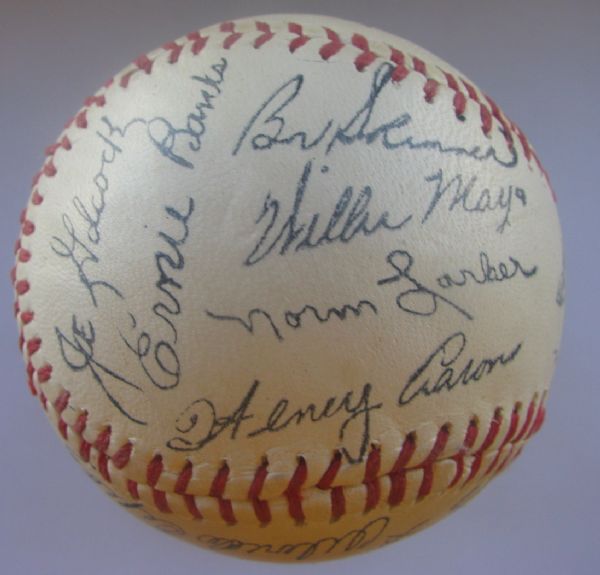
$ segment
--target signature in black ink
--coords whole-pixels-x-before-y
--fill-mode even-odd
[[[112,404],[123,415],[132,422],[142,425],[146,425],[146,422],[134,416],[117,397],[121,390],[127,390],[129,397],[136,393],[144,393],[140,387],[96,359],[95,355],[96,335],[95,326],[89,321],[81,322],[73,314],[70,334],[66,334],[57,327],[55,329],[62,357],[67,366],[75,372],[88,371]],[[136,405],[131,400],[129,404]]]
[[[527,207],[527,197],[524,189],[514,185],[500,186],[493,190],[487,187],[477,187],[479,177],[473,176],[467,179],[461,173],[450,178],[446,178],[444,172],[440,169],[436,173],[426,177],[425,181],[435,183],[435,191],[432,197],[427,210],[422,220],[423,225],[438,207],[442,199],[447,196],[449,200],[448,207],[449,212],[457,208],[468,214],[484,214],[490,212],[495,213],[500,212],[501,220],[496,229],[497,233],[503,233],[506,227],[511,225],[510,219],[514,206]]]
[[[346,304],[340,307],[330,307],[324,312],[312,305],[305,305],[298,311],[292,311],[288,310],[283,313],[283,321],[286,326],[295,330],[299,329],[305,325],[304,322],[307,317],[313,317],[321,324],[330,322],[334,317],[343,322],[350,316],[357,318],[361,316],[365,310],[370,310],[373,314],[377,315],[378,311],[374,303],[368,300],[360,300],[357,305]],[[262,317],[267,321],[276,337],[280,341],[284,340],[281,327],[273,318],[269,312],[259,308],[254,308],[248,312],[247,318],[243,318],[231,315],[222,315],[206,310],[206,315],[212,319],[223,321],[232,321],[238,323],[247,330],[250,334],[254,335],[255,331],[254,317]]]
[[[143,329],[133,345],[121,334],[122,339],[137,358],[145,374],[156,387],[163,390],[172,389],[179,384],[181,373],[181,362],[176,347],[179,335],[176,319],[182,314],[182,308],[178,293],[183,289],[181,282],[176,278],[175,273],[183,273],[185,266],[185,258],[182,250],[189,238],[190,232],[189,221],[195,209],[195,201],[190,196],[186,210],[180,211],[170,205],[165,208],[166,215],[178,226],[178,233],[160,231],[157,236],[164,242],[163,250],[156,251],[154,256],[158,279],[155,284],[161,299],[152,306],[152,311],[159,323],[169,331],[169,337],[154,337]],[[134,315],[130,314],[133,329],[138,329],[138,323]],[[154,360],[154,366],[148,366],[148,357]]]
[[[321,556],[326,556],[335,553],[354,552],[363,549],[376,542],[385,531],[390,523],[391,519],[385,515],[366,523],[363,527],[352,530],[340,536],[329,536],[318,540],[299,543],[272,544],[268,543],[253,543],[236,539],[231,539],[219,536],[207,535],[197,535],[198,542],[212,550],[222,552],[242,553],[246,555],[263,554],[274,557],[279,556],[298,561],[309,560]]]
[[[72,204],[79,217],[76,225],[67,213],[62,213],[63,236],[56,235],[52,237],[50,244],[51,248],[56,255],[69,261],[75,266],[80,281],[87,291],[94,306],[98,307],[97,290],[102,287],[121,299],[123,294],[113,285],[104,279],[93,279],[90,265],[101,263],[97,253],[97,247],[101,240],[101,224],[103,215],[106,208],[106,194],[109,189],[109,182],[106,172],[108,167],[115,162],[117,155],[122,153],[122,149],[107,136],[98,131],[97,135],[104,143],[100,159],[100,167],[93,180],[95,190],[85,200],[77,195],[73,197]],[[83,226],[83,232],[78,231],[78,226]]]
[[[382,403],[371,403],[372,385],[365,383],[359,394],[351,390],[339,395],[333,395],[318,406],[313,402],[301,407],[291,406],[288,398],[282,397],[275,402],[264,421],[260,421],[256,427],[248,429],[248,421],[258,419],[252,409],[255,403],[261,404],[261,399],[256,398],[261,385],[260,381],[255,381],[250,386],[242,399],[232,412],[224,414],[218,413],[216,404],[208,398],[200,398],[191,403],[177,418],[176,429],[179,435],[169,440],[166,446],[176,451],[198,451],[222,435],[226,435],[233,441],[240,434],[247,438],[252,438],[260,435],[278,433],[290,427],[317,423],[337,417],[343,417],[338,430],[338,440],[342,443],[353,429],[358,432],[359,445],[351,449],[343,445],[340,450],[350,463],[362,462],[371,443],[370,437],[371,411],[382,408]]]
[[[164,117],[156,117],[149,120],[136,119],[132,122],[142,122],[147,125],[147,132],[151,141],[162,155],[174,162],[186,168],[193,168],[194,164],[177,149],[181,140],[193,153],[201,150],[203,139],[206,133],[208,113],[215,109],[213,101],[221,94],[228,62],[226,58],[222,58],[211,66],[212,75],[192,75],[190,79],[202,86],[200,92],[201,98],[195,105],[194,110],[187,115],[185,127],[181,128],[175,127],[171,121]]]
[[[406,405],[421,395],[427,397],[432,395],[451,391],[458,386],[465,386],[481,380],[496,370],[514,362],[517,358],[523,346],[522,341],[508,352],[498,354],[494,357],[477,359],[473,358],[463,359],[463,354],[467,346],[467,336],[461,332],[456,332],[445,339],[410,377],[400,393],[398,401],[399,406]]]
[[[486,252],[481,251],[479,261],[480,269],[475,271],[468,269],[462,269],[458,272],[457,277],[449,273],[442,274],[437,280],[438,285],[443,288],[461,287],[471,282],[481,285],[506,281],[514,278],[519,274],[526,279],[530,278],[536,274],[539,268],[535,265],[529,269],[525,268],[516,258],[509,256],[509,263],[499,262],[496,266],[491,264],[489,257]]]
[[[101,263],[96,249],[101,241],[101,225],[106,206],[106,196],[110,189],[108,173],[108,169],[123,151],[120,141],[124,140],[133,126],[142,125],[146,127],[148,138],[163,156],[183,167],[193,168],[193,163],[177,152],[180,142],[186,143],[189,149],[197,153],[201,148],[203,138],[206,132],[207,111],[214,109],[213,101],[221,92],[221,85],[224,81],[227,61],[224,57],[221,60],[211,66],[213,75],[191,75],[191,80],[203,86],[201,90],[201,100],[196,103],[194,110],[187,115],[185,128],[176,128],[166,117],[156,117],[149,119],[135,118],[122,127],[117,126],[105,115],[101,120],[101,129],[96,132],[103,145],[100,157],[99,168],[93,178],[94,188],[87,199],[75,194],[72,204],[78,216],[76,223],[66,212],[62,214],[63,233],[52,237],[51,248],[57,256],[67,259],[75,266],[80,281],[87,290],[94,306],[98,307],[97,291],[102,287],[122,299],[122,293],[107,280],[94,278],[90,269],[91,265]]]
[[[444,304],[450,307],[469,320],[473,320],[473,315],[444,296],[427,287],[413,276],[411,272],[414,262],[414,257],[406,250],[394,250],[388,254],[386,260],[396,273],[389,277],[377,281],[378,286],[403,282],[408,285],[400,291],[396,299],[397,307],[408,313],[421,316],[430,316],[436,313],[440,304]]]
[[[273,92],[261,105],[244,127],[232,151],[233,155],[237,155],[244,145],[255,151],[270,150],[277,146],[294,146],[303,151],[325,147],[325,154],[329,154],[336,145],[350,146],[358,142],[368,146],[378,142],[387,150],[406,149],[416,151],[424,150],[461,157],[467,157],[480,162],[492,161],[504,167],[511,168],[517,165],[516,150],[505,147],[502,155],[491,144],[486,148],[477,145],[470,148],[445,143],[438,139],[420,140],[409,132],[413,120],[409,113],[397,111],[393,118],[378,123],[372,118],[382,116],[378,104],[385,89],[392,88],[394,66],[384,61],[374,72],[368,96],[358,110],[348,119],[329,119],[324,126],[310,134],[303,122],[303,114],[294,111],[294,104],[301,96],[305,81],[304,74],[294,76]]]
[[[245,317],[205,310],[206,315],[213,320],[237,324],[244,328],[250,335],[256,335],[257,321],[261,318],[265,320],[279,341],[285,341],[283,326],[296,330],[308,325],[306,320],[312,317],[322,324],[330,322],[335,318],[343,322],[351,318],[360,319],[367,310],[374,315],[379,315],[379,307],[371,300],[364,298],[356,304],[347,304],[337,307],[331,307],[323,311],[312,305],[306,304],[297,311],[287,310],[283,312],[281,321],[271,313],[259,307],[251,309]],[[406,250],[394,250],[387,255],[386,262],[396,271],[393,275],[376,281],[378,286],[397,284],[401,289],[395,299],[397,307],[404,312],[418,316],[433,316],[438,310],[439,306],[445,305],[453,309],[468,320],[473,320],[473,315],[443,295],[427,287],[411,274],[415,258]]]
[[[370,205],[374,190],[367,185],[356,194],[353,186],[347,186],[340,195],[332,212],[323,228],[320,222],[324,219],[322,214],[316,213],[309,216],[301,216],[302,206],[306,190],[313,168],[313,161],[309,160],[305,165],[296,189],[293,207],[289,214],[280,214],[280,202],[268,193],[264,201],[262,209],[255,223],[258,224],[265,219],[266,227],[260,238],[244,262],[248,266],[252,266],[274,253],[285,255],[290,249],[297,253],[301,250],[318,248],[323,245],[339,242],[346,244],[358,236],[371,236],[380,231],[398,231],[412,219],[412,214],[392,224],[389,213],[385,210],[377,216],[371,216]]]

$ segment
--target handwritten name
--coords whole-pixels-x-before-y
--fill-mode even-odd
[[[99,386],[112,405],[125,417],[132,422],[142,425],[146,425],[146,421],[135,415],[130,406],[135,407],[135,400],[131,401],[131,397],[141,397],[143,390],[140,386],[114,370],[103,361],[101,362],[96,356],[96,349],[97,337],[95,325],[90,321],[80,321],[74,313],[72,320],[70,331],[65,332],[56,326],[55,331],[62,357],[66,365],[73,371],[78,373],[87,371]],[[121,394],[126,391],[129,398],[128,405],[120,399]]]
[[[503,233],[507,226],[511,225],[510,218],[515,207],[523,208],[527,207],[527,195],[523,188],[511,185],[498,187],[494,189],[487,187],[478,187],[478,176],[472,176],[468,179],[460,174],[447,178],[441,169],[426,178],[426,181],[434,184],[435,190],[421,223],[425,223],[445,200],[448,212],[459,210],[468,215],[474,216],[500,213],[500,221],[495,229],[499,233]]]
[[[411,375],[401,391],[398,401],[399,406],[406,405],[421,396],[427,397],[451,391],[458,386],[466,386],[480,381],[496,371],[514,362],[517,358],[523,346],[522,342],[515,345],[510,351],[499,353],[492,357],[477,358],[463,358],[467,345],[467,336],[462,332],[456,332],[448,337],[430,354],[422,365]]]
[[[437,282],[440,287],[446,289],[453,287],[462,287],[470,283],[474,283],[480,285],[503,282],[514,278],[518,276],[528,279],[536,275],[539,267],[535,265],[529,269],[524,267],[516,258],[509,256],[508,263],[500,262],[496,265],[491,264],[488,254],[484,252],[480,252],[479,263],[479,269],[475,270],[462,268],[456,275],[446,273],[437,278]]]
[[[357,192],[353,186],[347,186],[340,194],[331,214],[325,217],[319,212],[308,215],[302,215],[303,203],[313,168],[313,160],[306,163],[297,185],[293,205],[290,212],[282,213],[280,202],[268,192],[260,213],[255,223],[259,224],[264,221],[266,225],[260,238],[244,262],[246,266],[252,266],[273,254],[285,255],[290,251],[313,250],[322,246],[338,242],[347,244],[359,236],[371,236],[381,231],[393,232],[402,229],[412,218],[411,214],[395,222],[390,222],[390,214],[386,211],[373,215],[370,205],[374,192],[370,186],[366,186]],[[328,172],[325,166],[322,171]]]
[[[388,516],[381,516],[356,529],[351,530],[339,536],[328,536],[317,540],[298,543],[273,544],[269,543],[257,543],[206,534],[197,536],[198,542],[212,550],[221,552],[240,553],[247,555],[263,554],[274,557],[283,557],[296,561],[313,560],[321,556],[328,556],[333,554],[350,553],[358,551],[375,543],[386,530],[391,520]]]
[[[151,141],[162,155],[179,165],[188,168],[194,168],[193,162],[180,149],[181,145],[195,153],[201,150],[207,130],[207,122],[209,115],[215,108],[214,100],[221,95],[228,63],[227,58],[222,58],[211,66],[212,73],[203,75],[193,75],[189,78],[200,86],[200,98],[196,103],[193,110],[186,117],[185,126],[177,127],[167,118],[158,116],[148,120],[137,119],[133,122],[144,122],[147,126],[147,133]]]
[[[84,287],[90,298],[93,305],[98,308],[98,293],[101,288],[122,299],[122,293],[111,282],[94,275],[97,266],[100,262],[98,247],[101,241],[101,225],[106,206],[106,195],[109,189],[108,169],[115,161],[118,155],[122,153],[122,148],[110,139],[110,136],[97,131],[96,133],[102,142],[102,149],[99,162],[100,166],[93,178],[93,187],[88,197],[77,195],[73,197],[72,204],[78,216],[75,221],[68,213],[64,212],[61,217],[62,225],[61,235],[56,235],[51,238],[50,247],[56,255],[67,260],[76,270],[78,279]]]
[[[231,153],[236,156],[245,146],[254,151],[265,151],[280,146],[291,146],[303,151],[323,149],[326,156],[338,145],[347,146],[358,144],[369,146],[379,143],[386,150],[428,151],[440,154],[467,157],[479,162],[491,161],[509,169],[517,165],[516,150],[506,147],[501,151],[490,145],[483,148],[477,145],[468,148],[446,143],[439,139],[419,139],[409,132],[413,121],[409,112],[395,110],[387,120],[379,122],[373,120],[384,115],[380,104],[383,92],[393,89],[393,78],[394,66],[385,61],[373,73],[369,94],[348,119],[329,118],[323,126],[310,133],[303,123],[302,113],[294,113],[294,104],[301,99],[306,80],[303,74],[293,76],[267,97],[245,125]]]
[[[155,266],[158,278],[154,285],[158,292],[159,300],[151,307],[154,317],[158,320],[157,325],[162,325],[170,336],[153,336],[145,329],[139,334],[134,344],[122,337],[129,350],[133,352],[147,377],[157,387],[163,390],[172,389],[178,385],[181,377],[181,364],[177,347],[179,332],[176,320],[183,313],[179,294],[183,288],[181,281],[176,278],[184,272],[186,264],[183,249],[188,241],[190,233],[189,221],[195,210],[195,201],[190,196],[186,210],[180,211],[172,206],[165,207],[165,212],[170,220],[175,223],[176,232],[167,233],[161,230],[158,234],[163,243],[163,249],[155,252],[154,256]],[[133,329],[138,328],[138,321],[134,315],[130,314]],[[149,359],[154,363],[149,365]]]
[[[368,300],[360,300],[356,305],[346,304],[339,307],[330,307],[323,311],[312,305],[307,304],[297,311],[286,310],[282,315],[284,325],[294,330],[302,328],[308,318],[312,318],[321,324],[329,323],[333,318],[344,322],[350,317],[359,318],[366,310],[377,316],[378,310],[375,304]],[[205,314],[213,320],[234,322],[240,325],[253,336],[256,329],[255,318],[264,318],[272,330],[276,338],[280,341],[285,340],[281,324],[268,312],[260,308],[250,310],[245,319],[239,316],[218,314],[206,309]]]
[[[382,403],[371,403],[372,385],[366,382],[359,393],[349,390],[338,395],[332,395],[321,404],[311,403],[301,406],[294,406],[288,397],[278,398],[267,411],[267,417],[256,424],[258,417],[253,410],[255,404],[262,404],[267,398],[257,398],[261,385],[261,381],[254,381],[248,388],[238,405],[230,412],[220,413],[215,403],[208,398],[202,397],[192,402],[178,417],[175,425],[178,435],[167,441],[167,446],[176,451],[198,451],[221,436],[228,436],[231,441],[242,435],[249,439],[262,435],[279,433],[291,427],[298,427],[308,424],[315,424],[335,418],[339,420],[337,438],[342,445],[340,451],[350,463],[363,461],[370,445],[371,412],[382,407]],[[351,447],[345,445],[349,433],[358,438],[358,445]],[[254,426],[249,429],[249,420],[255,422]]]
[[[473,320],[473,316],[466,310],[439,293],[428,287],[416,278],[412,272],[414,258],[407,250],[395,250],[387,254],[386,261],[395,271],[393,275],[378,281],[377,286],[404,283],[405,285],[396,298],[396,304],[399,309],[411,314],[421,316],[432,316],[437,312],[440,305],[448,306],[470,321]]]
[[[364,298],[353,304],[347,304],[321,309],[313,304],[305,304],[298,310],[288,310],[275,314],[258,307],[253,308],[244,316],[205,310],[205,314],[211,319],[222,322],[229,322],[244,328],[251,336],[256,334],[260,320],[264,320],[279,341],[285,341],[284,327],[298,330],[309,325],[312,318],[320,324],[328,323],[335,319],[344,322],[350,319],[360,319],[367,313],[375,316],[379,314],[379,306],[371,300]],[[450,308],[471,322],[474,318],[471,313],[434,289],[428,287],[421,281],[416,278],[413,271],[414,258],[407,250],[394,250],[387,255],[386,261],[395,273],[376,282],[377,287],[394,285],[399,289],[395,298],[396,306],[402,311],[412,315],[428,317],[436,314],[441,306]],[[443,280],[447,283],[453,280],[443,276]],[[488,270],[490,277],[492,271]]]

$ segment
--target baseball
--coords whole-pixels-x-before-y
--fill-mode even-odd
[[[562,327],[564,296],[562,242],[554,195],[546,173],[527,137],[489,97],[454,67],[404,39],[355,23],[323,16],[273,15],[222,23],[187,35],[135,60],[86,101],[48,150],[23,217],[13,276],[16,314],[29,385],[57,432],[86,471],[114,500],[153,526],[207,548],[244,558],[294,562],[336,558],[390,544],[435,522],[471,498],[520,454],[526,442],[542,425]]]

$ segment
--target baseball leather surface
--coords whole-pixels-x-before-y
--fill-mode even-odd
[[[208,548],[247,558],[296,561],[333,558],[391,543],[436,521],[474,495],[515,458],[544,421],[544,405],[560,340],[564,298],[561,236],[553,192],[535,152],[519,128],[490,99],[453,67],[403,39],[353,23],[319,16],[276,15],[224,23],[188,35],[138,59],[87,100],[48,151],[23,218],[14,274],[17,315],[30,388],[86,472],[123,506],[155,526]]]

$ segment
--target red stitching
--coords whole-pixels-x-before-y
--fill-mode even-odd
[[[53,177],[56,175],[57,171],[55,166],[52,160],[51,159],[43,166],[42,170],[43,174],[48,177]]]
[[[225,522],[232,525],[237,522],[232,507],[231,501],[223,497],[229,474],[229,468],[226,462],[225,462],[218,471],[212,483],[209,495],[217,499],[219,507],[219,511],[221,516]]]
[[[197,508],[194,496],[192,495],[184,495],[184,500],[187,508],[189,512],[194,518],[199,520],[203,519],[203,516],[199,509]]]
[[[37,370],[38,380],[39,384],[47,383],[51,379],[53,367],[49,364],[46,364]]]
[[[220,25],[220,31],[229,34],[224,40],[222,45],[224,49],[228,50],[242,37],[241,33],[235,31],[235,22],[225,22]]]
[[[63,148],[66,150],[71,150],[72,145],[68,137],[64,136],[61,140],[47,147],[45,151],[45,156],[53,156],[59,148]]]
[[[417,499],[420,500],[427,496],[431,491],[433,485],[434,473],[433,467],[436,461],[445,448],[450,434],[450,430],[449,425],[443,425],[439,430],[434,444],[429,454],[421,466],[423,473],[423,477],[418,494]]]
[[[83,129],[87,129],[88,125],[87,114],[87,110],[82,111],[76,115],[75,120],[75,124],[78,128]]]
[[[17,294],[20,296],[24,295],[30,291],[30,285],[28,281],[26,280],[21,280],[16,282],[15,287]]]
[[[446,78],[448,87],[455,92],[453,100],[453,104],[457,118],[464,119],[464,114],[465,112],[467,99],[464,94],[460,89],[458,82],[455,77],[451,74],[442,70],[443,73]]]
[[[502,409],[497,409],[491,422],[486,436],[479,450],[475,453],[469,475],[465,481],[465,484],[473,480],[479,471],[482,463],[483,457],[498,435],[502,421]]]
[[[478,435],[478,425],[476,419],[471,419],[467,428],[463,445],[459,453],[452,457],[456,464],[456,470],[454,478],[449,484],[449,488],[453,487],[459,482],[463,475],[464,471],[464,459],[466,454],[474,445]]]
[[[146,478],[147,484],[152,487],[156,487],[164,468],[162,455],[158,454],[153,457],[153,458],[148,465],[147,469]]]
[[[94,446],[98,451],[102,452],[106,452],[109,448],[112,431],[111,427],[109,426],[100,432],[95,441]]]
[[[343,515],[346,513],[346,504],[344,491],[342,487],[338,486],[331,489],[331,517],[332,521],[336,521]]]
[[[123,469],[129,462],[131,458],[131,454],[133,449],[133,444],[130,442],[126,442],[112,457],[112,462],[114,466],[118,469]]]
[[[370,49],[368,40],[364,36],[355,33],[352,37],[352,44],[363,52],[355,59],[355,66],[358,71],[362,72],[376,60],[377,55],[373,52]]]
[[[43,202],[43,198],[36,189],[33,193],[32,200],[32,204],[38,206],[42,204]]]
[[[438,91],[439,87],[439,83],[434,79],[429,78],[426,82],[423,89],[425,96],[425,102],[432,103]]]
[[[251,500],[254,508],[255,514],[261,524],[268,524],[271,520],[271,514],[268,502],[259,498],[268,474],[268,462],[265,460],[257,469],[247,495],[248,499]]]
[[[98,107],[104,107],[106,103],[106,100],[104,95],[99,95],[97,96],[93,96],[87,97],[84,101],[85,108],[86,107],[90,107],[94,105]]]
[[[414,70],[418,73],[426,77],[427,77],[427,71],[425,62],[424,62],[420,59],[416,57],[413,57],[413,62]]]
[[[445,448],[450,435],[450,425],[444,425],[439,430],[432,449],[421,463],[413,466],[409,465],[416,449],[416,435],[412,433],[407,435],[400,452],[392,468],[387,474],[390,480],[390,491],[387,502],[391,507],[401,503],[405,495],[407,471],[421,470],[423,474],[417,497],[419,501],[430,494],[434,477],[434,466]],[[97,449],[97,469],[106,482],[111,482],[110,465],[122,470],[130,462],[133,445],[129,442],[120,447],[112,457],[108,454],[112,432],[110,426],[103,429],[92,444],[81,437],[87,425],[87,412],[82,412],[71,429],[80,439],[80,455],[85,462],[89,461],[91,448]],[[538,431],[544,420],[545,412],[541,401],[536,412],[534,398],[528,410],[529,415],[517,436],[519,404],[513,410],[509,428],[491,467],[496,465],[501,453],[508,444],[514,449],[520,438],[526,438]],[[338,450],[332,458],[328,467],[317,484],[318,489],[330,491],[331,519],[335,521],[346,513],[346,498],[343,486],[332,486],[341,467],[342,455]],[[381,465],[381,448],[374,446],[367,457],[363,482],[366,491],[364,512],[368,512],[379,504],[381,496],[381,478],[379,474]],[[302,504],[302,488],[307,478],[307,468],[305,458],[299,458],[296,468],[284,493],[287,498],[291,517],[301,524],[305,519]],[[261,493],[268,476],[268,464],[265,460],[257,469],[248,492],[248,499],[252,502],[257,519],[262,525],[271,522],[269,502],[260,498]],[[235,524],[237,520],[234,513],[232,501],[224,497],[230,471],[225,462],[215,475],[208,496],[217,499],[221,517],[229,524]],[[152,490],[153,501],[157,509],[164,513],[172,513],[166,492],[156,488],[164,469],[163,458],[157,453],[147,466],[146,483]],[[502,423],[502,411],[497,409],[483,443],[473,456],[473,463],[465,485],[479,473],[483,457],[495,441]],[[184,498],[184,502],[192,518],[201,519],[202,515],[196,505],[194,496],[186,493],[193,471],[192,463],[187,460],[177,479],[174,492]],[[478,432],[476,420],[472,419],[469,424],[461,450],[450,458],[457,462],[457,472],[448,487],[453,488],[462,476],[462,459],[475,443]],[[69,391],[63,390],[53,404],[59,416],[66,410],[70,399]],[[128,490],[133,499],[139,498],[136,481],[127,480]],[[68,426],[60,416],[58,427],[64,439],[68,438]],[[507,457],[496,471],[503,469],[509,459],[516,458],[522,449],[518,446],[513,456]],[[485,474],[492,472],[490,467]]]
[[[336,451],[331,461],[329,466],[317,484],[318,489],[326,490],[330,488],[341,466],[342,460],[342,455],[340,451]]]
[[[20,319],[23,324],[23,325],[27,325],[33,321],[34,317],[34,316],[33,312],[29,311],[21,313]]]
[[[39,351],[42,342],[40,338],[33,338],[27,342],[27,350],[28,354],[30,357],[32,356]]]
[[[186,37],[191,43],[192,41],[191,50],[192,54],[197,55],[202,52],[209,38],[201,36],[199,32],[191,32]]]
[[[319,53],[323,60],[327,61],[334,56],[342,49],[344,45],[337,33],[329,28],[325,27],[326,34],[329,40],[328,44],[325,44],[320,48]]]
[[[35,369],[31,361],[28,361],[26,367],[27,381],[30,391],[34,396],[37,395],[37,390],[35,387],[33,379],[35,373]]]
[[[407,67],[405,63],[405,57],[404,53],[397,49],[390,47],[391,53],[391,60],[396,66],[392,73],[391,78],[393,82],[399,82],[406,78],[410,73],[410,71]]]
[[[517,403],[514,408],[511,415],[511,420],[509,425],[509,429],[506,435],[498,449],[495,458],[485,472],[486,475],[491,474],[496,467],[504,451],[505,447],[509,444],[516,433],[519,423],[519,414],[521,407],[521,403]]]
[[[30,261],[31,257],[31,253],[30,251],[25,249],[21,249],[17,255],[17,256],[19,263],[27,263]]]
[[[289,50],[292,54],[298,49],[306,44],[311,38],[304,34],[302,25],[295,23],[289,23],[288,28],[289,32],[298,36],[289,42]]]
[[[169,506],[166,495],[167,494],[163,491],[152,489],[153,500],[155,505],[157,509],[163,513],[170,513],[172,512]]]
[[[138,484],[135,481],[131,480],[127,480],[127,489],[131,497],[135,500],[139,500]]]
[[[271,29],[268,23],[262,22],[256,22],[256,27],[258,31],[263,33],[254,41],[254,48],[258,49],[273,38],[274,34]]]
[[[174,492],[181,494],[185,494],[190,481],[192,477],[193,470],[193,466],[191,460],[187,460],[182,470],[178,476],[178,478],[174,488]]]
[[[302,506],[302,497],[301,490],[307,478],[307,466],[304,457],[299,457],[296,468],[288,485],[283,495],[288,499],[288,509],[291,517],[299,524],[303,523],[305,521],[305,517]]]
[[[163,45],[163,49],[169,53],[168,61],[170,64],[174,64],[178,62],[180,56],[184,46],[178,44],[175,42],[170,42]]]
[[[365,513],[374,508],[378,505],[380,499],[381,493],[379,475],[381,464],[381,456],[379,447],[374,447],[369,454],[367,460],[365,468],[365,473],[363,483],[365,486],[367,491],[364,511]]]

